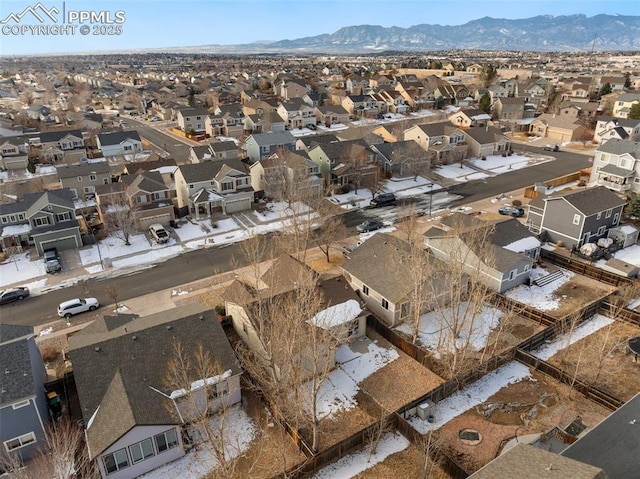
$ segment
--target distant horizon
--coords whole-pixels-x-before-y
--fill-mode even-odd
[[[337,0],[189,0],[182,2],[163,0],[42,0],[28,1],[3,0],[0,4],[1,33],[0,56],[43,55],[133,53],[137,50],[187,48],[209,45],[228,46],[281,41],[334,33],[344,27],[364,25],[407,28],[423,24],[450,26],[461,25],[486,17],[514,20],[546,15],[555,17],[581,15],[590,18],[601,14],[629,16],[639,16],[636,0],[591,1],[587,0],[552,1],[544,0],[526,6],[526,16],[522,3],[505,0],[491,0],[481,3],[469,0],[458,1],[453,12],[449,3],[435,0],[352,0],[341,3]],[[79,15],[94,16],[80,24]]]

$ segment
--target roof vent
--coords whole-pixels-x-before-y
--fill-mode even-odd
[[[132,338],[132,340],[135,340],[133,341],[137,340],[137,336],[135,335],[133,335]]]
[[[171,325],[167,325],[166,328],[167,330],[171,330],[172,328],[172,326]]]
[[[202,315],[200,315],[199,318],[202,322],[204,320],[204,316]]]
[[[95,352],[98,352],[102,349],[98,346],[97,346],[94,348]]]

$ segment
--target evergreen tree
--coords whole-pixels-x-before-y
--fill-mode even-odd
[[[479,102],[479,107],[485,112],[489,114],[491,109],[491,98],[488,92],[481,97],[481,98]]]
[[[634,103],[631,107],[627,117],[630,119],[633,119],[640,120],[640,103]]]

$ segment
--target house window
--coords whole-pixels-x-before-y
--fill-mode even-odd
[[[4,442],[5,448],[7,452],[10,452],[36,442],[36,438],[34,432],[29,432],[29,433],[22,435]]]
[[[619,221],[620,215],[621,214],[617,213],[614,216],[613,220],[613,224],[616,225],[617,225]]]
[[[223,191],[228,191],[233,189],[234,187],[234,183],[232,182],[223,182],[221,185],[222,192]]]
[[[526,272],[530,270],[530,265],[528,264],[527,263],[524,267],[524,271]]]
[[[123,150],[126,151],[130,151],[132,150],[132,146],[130,145],[123,145]]]
[[[224,380],[219,382],[208,387],[208,400],[216,399],[229,393],[229,389],[228,380]]]
[[[8,219],[6,216],[4,216],[1,218],[1,222],[4,224],[8,223],[9,220]]]
[[[129,466],[129,461],[127,456],[126,449],[123,448],[112,453],[107,455],[103,456],[102,460],[107,474],[111,474],[125,468]]]
[[[91,180],[89,181],[95,181],[97,179],[96,175],[92,175],[94,174],[90,175],[89,179]]]
[[[165,193],[163,192],[155,193],[154,194],[154,199],[158,200],[160,199],[164,199],[165,197]]]
[[[367,285],[363,285],[362,290],[363,294],[367,295],[368,297],[369,293],[369,289]]]
[[[177,435],[175,429],[171,429],[154,437],[158,453],[160,453],[177,446],[178,444],[178,440]]]
[[[601,219],[602,213],[600,212],[597,213],[597,218],[595,219],[599,220]]]
[[[410,313],[410,302],[407,301],[407,302],[402,303],[401,308],[401,312],[400,317],[402,318],[406,318]]]
[[[109,184],[109,179],[105,178],[103,180],[103,184],[105,185]]]
[[[517,270],[511,270],[509,274],[509,280],[511,280],[515,279],[517,272]]]
[[[23,401],[12,404],[12,409],[17,409],[28,406],[30,403],[29,399],[25,401]]]
[[[147,200],[146,196],[140,196],[136,197],[136,202],[139,203],[146,203],[147,201]]]
[[[382,297],[381,303],[382,307],[387,310],[389,309],[389,304],[387,300],[383,298]]]
[[[24,220],[26,219],[26,215],[23,213],[19,213],[18,216],[18,220]]]
[[[14,215],[10,215],[10,221],[12,222],[16,222],[16,216]]]
[[[598,228],[597,235],[600,236],[604,235],[604,234],[606,230],[606,226],[603,225]]]
[[[579,214],[575,214],[573,218],[573,224],[575,225],[579,225],[580,221],[580,216]]]
[[[139,462],[147,458],[155,455],[152,439],[148,438],[130,446],[129,447],[131,458],[133,463]]]
[[[56,215],[56,220],[59,221],[65,221],[70,220],[70,215],[67,211],[66,213],[60,213]]]
[[[87,194],[92,194],[94,191],[94,187],[92,186],[87,186],[89,187],[84,187],[84,193]]]
[[[78,176],[77,179],[78,182],[82,182],[83,181],[83,177],[82,176]]]
[[[612,209],[608,209],[605,214],[605,218],[610,218],[612,214]]]
[[[38,226],[45,226],[50,224],[49,219],[48,217],[42,217],[40,218],[35,218],[34,221],[35,225]]]

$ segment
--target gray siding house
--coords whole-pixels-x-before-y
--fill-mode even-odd
[[[586,243],[595,242],[600,238],[606,237],[609,229],[619,225],[626,202],[604,186],[598,186],[593,188],[582,189],[535,198],[529,204],[526,222],[527,227],[535,234],[543,234],[548,241],[555,242],[561,241],[568,248],[578,248]]]
[[[47,401],[44,386],[46,375],[44,364],[36,343],[32,327],[0,323],[0,368],[2,372],[2,386],[0,390],[0,438],[2,442],[3,454],[16,455],[22,461],[26,461],[45,447],[44,429],[48,419]]]
[[[296,138],[288,131],[278,133],[274,132],[249,135],[245,142],[244,148],[248,159],[252,163],[262,160],[281,150],[285,149],[291,151],[295,151],[296,147]]]
[[[96,186],[108,184],[111,182],[111,171],[108,162],[104,161],[88,163],[57,168],[58,177],[63,188],[68,188],[73,194],[74,198],[86,199],[94,195]]]
[[[76,217],[72,191],[69,188],[25,195],[21,202],[0,205],[0,239],[3,249],[10,248],[17,248],[21,250],[30,246],[35,246],[37,255],[41,255],[45,249],[55,247],[61,250],[78,248],[82,246],[79,224]]]
[[[103,477],[122,479],[136,477],[184,455],[183,433],[192,434],[189,424],[195,419],[194,411],[207,403],[208,411],[216,411],[224,404],[229,406],[238,403],[241,399],[239,376],[241,372],[232,349],[214,311],[198,303],[184,306],[143,317],[124,315],[105,317],[96,321],[70,338],[70,351],[81,408],[86,427],[85,435],[91,460],[96,462]],[[185,348],[192,360],[192,351],[201,344],[221,371],[213,377],[200,378],[194,370],[182,388],[166,383],[167,363],[174,356],[177,342]],[[187,398],[200,406],[191,409],[185,407]]]

